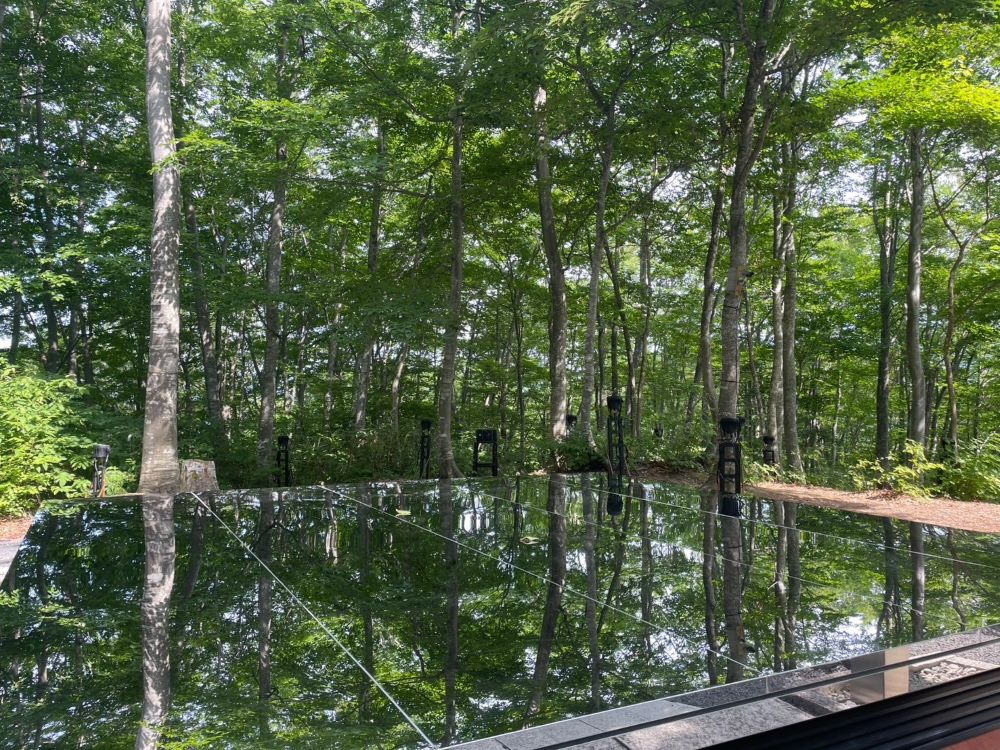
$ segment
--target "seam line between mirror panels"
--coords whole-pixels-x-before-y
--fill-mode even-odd
[[[477,554],[538,579],[552,585],[557,585],[564,590],[584,599],[605,606],[605,602],[600,601],[563,583],[559,584],[546,576],[540,575],[520,566],[485,553],[457,539],[450,538],[440,533],[385,511],[379,508],[350,497],[339,491],[322,485],[312,486],[338,496],[346,500],[368,508],[399,522],[404,523],[424,532],[456,544]],[[721,658],[739,665],[758,675],[763,674],[753,667],[697,642],[678,633],[669,631],[615,606],[607,605],[609,609],[650,627],[662,634],[679,639],[699,649],[712,653]]]
[[[239,538],[230,526],[217,514],[213,508],[196,493],[191,494],[226,530],[243,548],[274,580],[293,600],[313,620],[350,660],[390,702],[422,739],[428,747],[437,748],[437,744],[432,741],[409,714],[389,692],[382,684],[343,643],[336,635],[295,593],[243,540]]]

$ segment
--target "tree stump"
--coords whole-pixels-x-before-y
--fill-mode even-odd
[[[180,492],[218,492],[219,490],[214,461],[196,459],[180,460]]]

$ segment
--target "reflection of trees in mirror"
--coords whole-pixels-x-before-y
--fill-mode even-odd
[[[375,676],[434,740],[453,743],[702,687],[728,678],[732,643],[724,634],[725,559],[737,560],[726,547],[711,502],[688,490],[654,485],[633,486],[618,518],[606,513],[607,484],[599,478],[522,479],[520,489],[497,482],[379,486],[343,496],[317,492],[223,494],[212,500],[218,519],[188,499],[175,503],[176,585],[168,605],[168,656],[157,663],[171,674],[170,700],[161,747],[224,743],[236,748],[276,745],[417,747],[420,737],[274,577],[266,580],[239,541],[245,542]],[[1000,544],[990,536],[921,526],[922,553],[905,543],[910,525],[791,504],[764,503],[738,525],[744,564],[732,566],[728,584],[742,596],[739,616],[746,644],[744,676],[824,662],[908,642],[913,638],[914,571],[924,570],[922,634],[932,637],[1000,620],[1000,577],[993,566]],[[144,548],[142,505],[129,500],[48,506],[32,529],[11,573],[11,594],[0,593],[0,725],[13,743],[31,745],[34,737],[58,737],[60,746],[132,747],[142,715]]]
[[[162,727],[167,719],[170,703],[170,663],[169,654],[170,636],[169,631],[170,607],[175,571],[175,543],[173,509],[173,497],[169,495],[146,495],[143,499],[143,523],[145,548],[144,591],[141,605],[143,693],[141,722],[135,744],[136,750],[145,750],[158,747]]]
[[[553,476],[548,483],[547,507],[549,511],[548,522],[548,546],[549,558],[547,591],[542,618],[532,681],[532,692],[526,709],[525,726],[540,712],[545,693],[549,670],[549,664],[555,639],[557,623],[566,575],[566,538],[567,528],[565,514],[566,490],[566,478],[561,476]]]

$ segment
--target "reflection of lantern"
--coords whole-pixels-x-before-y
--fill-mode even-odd
[[[609,483],[609,490],[607,498],[607,511],[609,516],[614,517],[618,516],[622,513],[624,502],[621,494],[622,490],[621,480],[618,478],[612,478]]]
[[[720,496],[720,512],[725,515],[740,516],[740,494],[742,490],[742,463],[740,439],[741,419],[727,417],[720,420],[719,454],[718,459],[718,477]]]
[[[92,496],[104,496],[106,480],[105,479],[107,466],[110,454],[110,446],[103,444],[96,444],[93,449],[93,469]]]
[[[774,445],[775,441],[774,437],[770,435],[765,435],[763,438],[764,447],[763,448],[763,462],[765,465],[772,466],[776,465],[776,453]]]

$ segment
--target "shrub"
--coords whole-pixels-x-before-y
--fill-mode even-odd
[[[29,512],[43,498],[60,496],[64,497],[86,495],[89,489],[88,472],[93,442],[85,436],[85,407],[81,399],[82,391],[72,378],[44,376],[35,368],[20,365],[15,367],[2,362],[0,366],[0,502],[0,517]]]
[[[871,489],[876,488],[889,489],[919,498],[929,498],[933,493],[933,489],[926,480],[945,469],[943,465],[927,459],[923,446],[908,439],[901,451],[890,454],[890,468],[886,471],[879,461],[859,461],[850,472],[853,483],[857,489]]]
[[[960,456],[955,463],[946,463],[941,469],[941,487],[946,493],[955,498],[994,501],[1000,500],[1000,436],[991,435],[985,439],[964,446]]]

